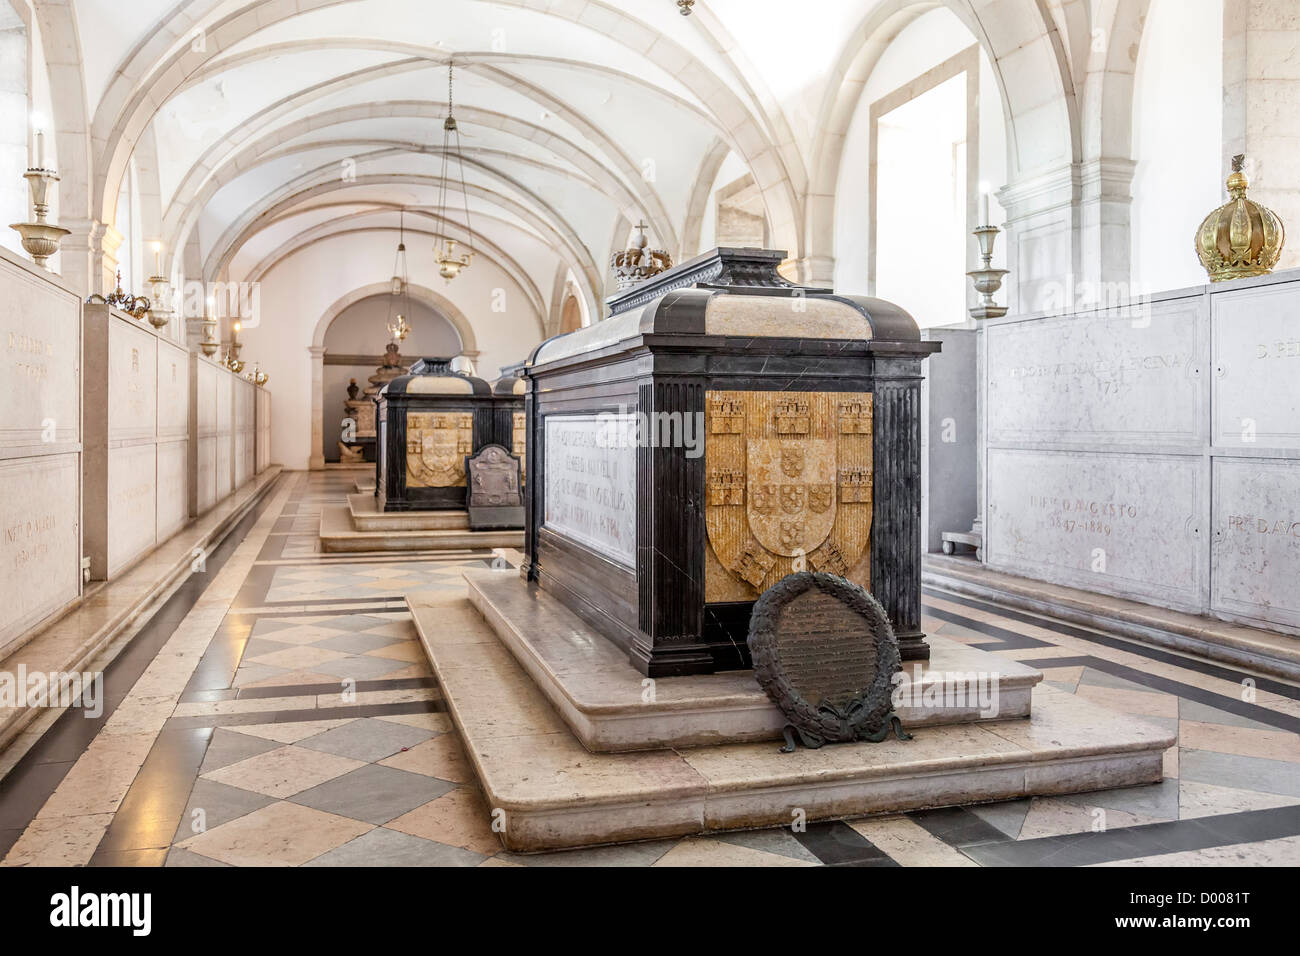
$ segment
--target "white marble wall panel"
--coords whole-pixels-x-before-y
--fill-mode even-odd
[[[0,426],[0,457],[73,452],[81,437],[80,407],[81,317],[79,297],[28,265],[14,260],[7,251],[0,251],[0,378],[5,411]]]
[[[254,468],[256,473],[260,473],[270,464],[271,432],[271,393],[264,388],[258,389],[255,417],[256,435]]]
[[[174,441],[160,442],[157,446],[157,469],[156,532],[158,541],[164,540],[182,527],[188,518],[188,471],[187,462],[188,440],[183,439]]]
[[[0,381],[4,412],[0,420],[0,570],[0,655],[36,625],[74,603],[81,594],[80,557],[82,553],[82,391],[83,333],[80,297],[58,278],[0,248]]]
[[[218,501],[223,499],[232,492],[233,470],[233,393],[234,379],[230,372],[224,371],[218,375],[216,386],[216,435],[218,439],[216,461],[216,496]]]
[[[159,340],[157,360],[157,435],[158,439],[182,438],[188,435],[190,394],[189,383],[189,357],[187,351],[163,340]]]
[[[152,548],[157,539],[157,466],[156,447],[152,442],[109,449],[107,484],[107,574],[110,579],[128,564]]]
[[[0,483],[6,491],[0,498],[0,641],[0,655],[31,626],[57,612],[78,598],[80,591],[80,461],[77,452],[0,461]]]
[[[199,437],[195,442],[197,463],[195,479],[196,503],[195,514],[203,514],[217,502],[217,457],[218,440],[215,436]]]
[[[1128,313],[1092,313],[997,325],[987,328],[987,425],[990,444],[1160,446],[1197,444],[1203,429],[1203,405],[1200,395],[1205,355],[1205,297],[1199,296],[1149,304]]]
[[[988,451],[988,495],[985,555],[990,566],[1074,587],[1156,602],[1172,607],[1200,610],[1208,529],[1206,470],[1198,457],[993,448]]]
[[[1300,449],[1300,283],[1292,282],[1213,295],[1214,331],[1214,370],[1215,444],[1220,446]]]
[[[221,501],[232,492],[233,469],[232,458],[233,446],[229,433],[216,437],[215,474],[215,500]]]
[[[152,439],[156,436],[157,411],[157,337],[146,329],[115,316],[108,324],[108,439],[110,443],[139,439]]]
[[[1262,622],[1300,627],[1300,463],[1290,460],[1265,460],[1245,458],[1217,459],[1214,465],[1214,525],[1212,606],[1215,611]]]
[[[234,486],[239,487],[253,475],[253,446],[255,405],[255,386],[244,379],[235,378],[233,382],[233,396]]]
[[[198,359],[196,366],[197,393],[198,397],[197,434],[202,437],[216,435],[218,427],[218,378],[223,372],[211,363]]]

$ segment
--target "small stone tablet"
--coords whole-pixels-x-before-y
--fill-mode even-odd
[[[524,510],[521,486],[521,460],[499,444],[487,444],[474,455],[465,458],[468,491],[467,502],[471,530],[498,530],[523,528]]]
[[[801,572],[789,575],[765,592],[754,605],[748,640],[757,681],[787,717],[785,753],[793,750],[795,734],[806,746],[816,748],[827,742],[881,741],[892,731],[901,739],[908,739],[892,710],[893,676],[902,668],[897,641],[883,608],[867,591],[843,578],[825,573]]]

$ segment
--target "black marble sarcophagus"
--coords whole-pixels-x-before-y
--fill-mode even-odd
[[[781,251],[718,248],[611,298],[609,319],[542,343],[527,362],[527,514],[525,575],[627,651],[634,666],[652,677],[749,667],[746,641],[750,612],[757,597],[791,571],[816,570],[839,574],[871,590],[891,617],[905,659],[929,657],[920,624],[920,362],[939,345],[921,341],[915,321],[897,306],[882,300],[793,285],[777,274]]]
[[[522,457],[524,449],[523,396],[512,389],[497,389],[477,376],[453,370],[448,359],[422,359],[411,366],[410,373],[390,381],[377,396],[376,495],[381,512],[462,509],[466,507],[466,459],[488,444],[500,444]]]

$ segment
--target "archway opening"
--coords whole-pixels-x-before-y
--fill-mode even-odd
[[[339,462],[341,457],[339,446],[350,382],[355,379],[360,397],[369,385],[368,380],[382,363],[385,349],[391,337],[386,326],[401,312],[411,330],[400,346],[402,357],[412,363],[420,357],[451,357],[464,352],[462,339],[453,324],[441,312],[418,300],[384,293],[370,296],[351,304],[336,316],[325,331],[323,343],[325,350],[322,384],[322,437],[325,462]]]

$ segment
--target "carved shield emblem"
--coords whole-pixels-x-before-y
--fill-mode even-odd
[[[439,429],[432,434],[422,434],[421,439],[420,459],[426,469],[436,475],[450,477],[458,472],[458,445],[455,439],[455,433],[447,430]]]
[[[799,477],[803,472],[805,465],[805,449],[801,447],[782,447],[781,452],[781,470],[787,476],[792,478]]]
[[[472,417],[468,414],[431,415],[426,413],[412,413],[408,417],[407,468],[409,485],[413,487],[456,487],[466,485],[464,458],[471,443]]]
[[[751,511],[761,515],[768,515],[775,514],[777,510],[778,489],[776,485],[759,485],[750,487],[749,496]]]
[[[869,564],[862,560],[869,547],[872,518],[873,395],[865,392],[763,392],[709,391],[706,398],[706,445],[705,516],[709,545],[705,564],[706,600],[710,603],[750,600],[799,566],[842,575],[864,586],[869,583]]]
[[[747,476],[750,491],[749,528],[760,544],[771,552],[787,557],[815,550],[827,538],[834,524],[834,496],[823,511],[817,512],[810,507],[810,487],[833,484],[836,473],[836,442],[817,438],[805,440],[797,456],[788,454],[791,449],[778,440],[753,438],[747,442]],[[761,489],[769,489],[776,485],[779,509],[760,509],[755,499]],[[799,474],[806,480],[796,483],[778,480],[787,476],[787,468],[796,463],[800,465]]]

